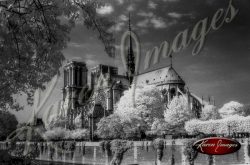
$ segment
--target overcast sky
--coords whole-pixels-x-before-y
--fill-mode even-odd
[[[96,33],[85,28],[80,21],[71,33],[71,40],[64,52],[66,59],[73,60],[85,61],[88,67],[92,67],[98,64],[105,64],[117,66],[121,70],[120,73],[124,72],[120,56],[120,44],[121,36],[128,28],[128,13],[131,12],[132,29],[138,36],[140,40],[142,55],[145,55],[146,51],[150,50],[164,41],[172,42],[175,36],[180,32],[188,28],[190,32],[198,21],[207,17],[211,20],[215,12],[220,8],[227,9],[230,0],[140,0],[131,0],[131,3],[127,0],[106,0],[106,5],[98,10],[98,13],[113,20],[116,24],[115,28],[116,48],[116,58],[109,58],[105,52],[103,44],[99,41]],[[191,91],[197,95],[206,98],[210,96],[214,98],[218,107],[222,106],[223,104],[232,100],[245,104],[250,103],[250,13],[250,0],[233,0],[233,5],[240,11],[231,23],[225,23],[218,31],[210,31],[207,36],[203,49],[197,56],[192,55],[193,44],[179,53],[173,55],[173,65],[175,69],[184,80]],[[57,84],[55,89],[47,106],[61,99],[60,89],[62,86],[62,80],[60,79]],[[163,59],[155,68],[169,65],[169,59]],[[27,116],[25,112],[18,113],[19,121],[23,121]]]

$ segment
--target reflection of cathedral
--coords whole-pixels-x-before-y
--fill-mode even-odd
[[[90,87],[87,87],[88,70],[85,63],[73,61],[68,63],[64,68],[64,77],[63,98],[64,104],[67,104],[65,112],[69,120],[69,125],[72,125],[76,116],[81,116],[82,123],[82,127],[86,127],[90,128],[91,132],[96,128],[96,123],[104,116],[111,114],[114,110],[117,103],[125,90],[127,90],[136,78],[136,85],[155,85],[162,90],[162,92],[166,105],[170,102],[173,97],[181,95],[185,96],[188,100],[190,106],[196,117],[200,117],[203,101],[185,88],[185,83],[172,66],[172,61],[170,66],[147,72],[141,74],[135,75],[135,59],[133,51],[131,35],[130,35],[127,57],[127,66],[128,70],[126,75],[118,75],[118,68],[104,65],[99,65],[90,70]],[[131,30],[130,25],[128,30]]]

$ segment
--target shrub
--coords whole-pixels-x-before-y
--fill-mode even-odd
[[[212,119],[214,120],[219,119],[221,118],[219,113],[215,106],[213,105],[207,104],[207,106],[206,104],[202,110],[201,116],[201,120],[208,120]]]
[[[147,127],[146,123],[142,120],[135,118],[127,119],[123,119],[119,116],[115,114],[114,114],[107,117],[101,119],[99,123],[97,125],[97,130],[96,132],[99,137],[103,139],[140,139],[144,137],[145,137],[145,132]]]
[[[209,134],[229,134],[229,130],[231,133],[236,132],[243,132],[250,133],[250,116],[246,117],[236,115],[226,118],[217,120],[215,120],[201,121],[197,119],[189,120],[191,121],[186,122],[185,126],[185,130],[186,130],[188,134],[196,134],[200,132],[200,133]]]
[[[234,115],[242,115],[241,112],[241,110],[243,106],[244,105],[240,103],[235,101],[231,101],[225,104],[218,110],[220,114],[220,115],[222,118],[226,118]]]
[[[89,130],[85,129],[78,129],[70,131],[69,130],[68,137],[65,138],[72,139],[83,140],[83,139],[87,140],[89,137]]]
[[[46,131],[44,134],[44,138],[48,140],[64,140],[68,139],[83,140],[87,140],[89,137],[89,130],[85,129],[68,130],[64,128],[58,127],[56,127],[51,130]]]
[[[186,97],[184,96],[177,96],[173,98],[173,99],[168,106],[164,113],[164,117],[166,122],[171,124],[175,129],[184,128],[184,126],[185,122],[195,117],[191,110],[188,104],[188,101]]]
[[[121,124],[121,120],[119,116],[117,115],[110,115],[110,116],[102,118],[98,124],[97,125],[97,130],[96,132],[99,137],[105,139],[118,139],[124,137],[123,125]]]
[[[67,138],[65,137],[69,137],[69,131],[64,128],[58,127],[56,127],[51,130],[46,131],[44,134],[44,138],[48,140],[62,140]]]
[[[1,122],[0,127],[0,140],[5,140],[6,137],[14,131],[16,130],[18,123],[17,119],[16,119],[15,115],[12,114],[8,112],[0,110],[0,124]]]
[[[114,113],[118,115],[122,118],[127,119],[135,118],[140,119],[146,122],[149,128],[150,128],[154,120],[154,118],[163,118],[163,114],[164,106],[162,99],[162,95],[161,91],[155,86],[151,85],[149,86],[132,86],[129,90],[125,91],[119,102],[117,104],[117,108]]]

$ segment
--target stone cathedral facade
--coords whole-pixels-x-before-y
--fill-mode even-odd
[[[173,97],[181,95],[186,97],[192,111],[193,111],[197,118],[199,118],[204,104],[203,99],[201,99],[189,91],[184,81],[172,66],[172,61],[170,66],[165,67],[135,75],[135,56],[134,56],[132,40],[130,35],[126,59],[127,61],[127,66],[128,70],[126,75],[118,75],[118,68],[101,64],[89,70],[84,62],[70,61],[64,67],[64,85],[62,90],[63,92],[63,102],[67,105],[64,113],[69,120],[69,126],[73,125],[76,117],[80,115],[83,128],[89,128],[92,135],[97,126],[96,125],[102,117],[107,116],[113,113],[117,102],[119,101],[124,91],[128,89],[135,81],[137,85],[154,85],[158,88],[161,89],[165,104],[168,105],[171,101]],[[131,31],[131,27],[129,25],[129,31]],[[90,81],[88,83],[88,77],[90,77]]]
[[[93,68],[89,72],[84,62],[71,61],[66,64],[64,68],[64,85],[62,89],[63,93],[63,101],[65,106],[63,106],[65,112],[63,113],[69,120],[69,126],[74,124],[74,120],[77,116],[81,115],[82,123],[82,127],[90,127],[94,129],[96,128],[96,123],[103,117],[113,113],[116,104],[120,99],[124,91],[128,89],[130,85],[129,79],[127,76],[118,74],[118,68],[101,64]],[[90,81],[88,85],[88,74],[90,74]]]

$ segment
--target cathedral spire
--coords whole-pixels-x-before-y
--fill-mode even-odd
[[[131,33],[131,22],[130,11],[129,13],[129,21],[128,19],[129,23],[129,30]]]
[[[133,49],[132,36],[131,31],[132,33],[131,26],[131,21],[130,12],[129,14],[129,18],[128,22],[129,26],[128,24],[129,32],[129,43],[127,58],[127,69],[128,67],[127,75],[129,79],[130,83],[131,85],[133,81],[133,77],[135,73],[135,59]]]
[[[172,59],[172,55],[171,53],[169,57],[170,59],[170,66],[172,69],[173,63]]]
[[[131,30],[132,32],[131,27],[131,16],[129,11],[129,21],[128,19],[129,23],[129,34],[130,32],[129,39],[129,52],[133,54],[134,56],[133,51],[133,46],[132,41]]]

